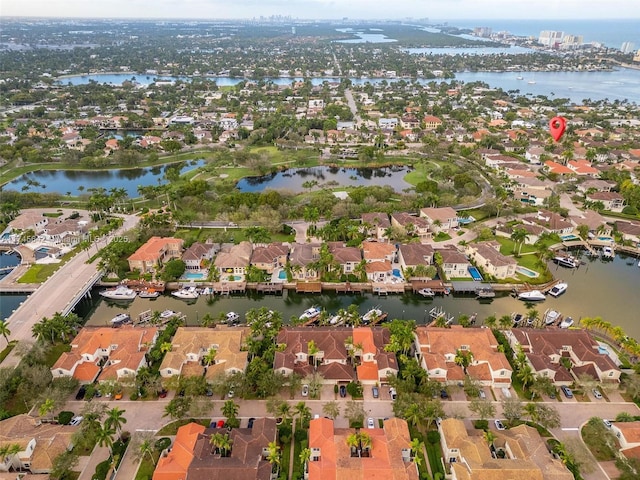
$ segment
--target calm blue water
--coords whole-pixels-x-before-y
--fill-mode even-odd
[[[471,28],[484,26],[491,27],[494,32],[501,31],[506,31],[519,36],[531,36],[538,37],[541,31],[545,30],[562,31],[568,34],[583,35],[585,43],[594,42],[599,42],[609,47],[620,49],[623,42],[628,41],[635,43],[635,48],[640,48],[640,18],[630,19],[619,19],[577,20],[519,20],[489,19],[481,20],[475,19],[450,21],[449,23],[458,27]],[[627,12],[632,15],[638,16],[639,12],[637,10]]]
[[[124,188],[131,199],[140,196],[137,190],[138,186],[145,186],[162,184],[166,183],[164,176],[168,166],[162,166],[132,169],[114,170],[66,171],[38,171],[25,174],[9,183],[3,188],[12,190],[23,191],[23,187],[30,186],[29,182],[38,182],[39,186],[31,186],[27,191],[50,192],[57,192],[63,194],[69,192],[73,195],[78,195],[85,192],[90,188],[97,188],[102,187],[108,190],[112,188]],[[186,162],[179,172],[183,173],[199,167],[205,164],[204,160]],[[84,187],[83,191],[79,191],[78,187]]]
[[[533,53],[535,50],[517,46],[511,47],[477,47],[445,48],[408,48],[405,51],[411,54],[442,55],[479,55],[502,54],[514,54]]]
[[[7,318],[11,315],[13,311],[19,307],[21,303],[25,301],[28,295],[20,294],[0,294],[0,320],[3,320]]]

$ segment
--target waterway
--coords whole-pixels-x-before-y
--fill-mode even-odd
[[[575,103],[580,103],[587,98],[594,100],[625,100],[640,104],[640,70],[626,69],[622,68],[613,71],[577,72],[456,72],[456,79],[465,82],[483,81],[493,88],[501,88],[506,91],[511,90],[519,90],[522,95],[543,95],[553,98],[566,98]],[[95,74],[69,77],[60,80],[61,83],[70,83],[74,85],[86,84],[90,81],[118,85],[133,78],[142,85],[151,85],[157,77],[147,75],[125,74]],[[382,82],[413,81],[413,79],[389,78],[349,78],[354,85],[375,84]],[[247,80],[242,78],[222,77],[209,77],[220,86],[233,86]],[[290,85],[301,78],[280,77],[267,79],[277,85]],[[312,85],[320,85],[326,81],[335,82],[340,79],[333,77],[315,77],[310,79]],[[418,78],[417,82],[424,85],[434,81],[439,82],[444,79],[430,79]],[[179,77],[165,77],[164,80],[175,80]],[[445,53],[456,49],[442,49]],[[519,75],[524,76],[523,80],[516,79]],[[535,84],[527,83],[534,80]]]
[[[536,50],[518,46],[504,47],[458,47],[436,48],[409,48],[404,51],[411,54],[436,55],[484,55],[507,54],[515,54],[534,53]],[[477,40],[479,39],[469,36],[465,36],[471,39]]]
[[[490,315],[500,316],[515,312],[526,313],[527,304],[506,294],[489,301],[480,302],[473,297],[452,295],[428,300],[414,294],[394,295],[380,297],[371,294],[359,295],[324,294],[320,295],[302,295],[286,291],[283,296],[263,295],[242,295],[223,297],[215,296],[210,304],[207,297],[201,295],[196,301],[188,302],[166,295],[154,300],[136,298],[132,303],[118,304],[104,300],[97,294],[77,307],[78,314],[89,318],[88,325],[106,325],[117,314],[127,310],[133,317],[146,310],[164,310],[169,309],[186,314],[188,325],[196,325],[205,313],[217,314],[232,311],[239,313],[242,317],[249,309],[264,307],[282,312],[285,323],[293,316],[297,317],[307,308],[317,304],[332,313],[353,303],[359,305],[359,311],[363,314],[370,308],[377,306],[389,313],[389,318],[414,319],[421,324],[427,322],[429,311],[434,307],[442,308],[454,317],[478,313],[479,321]],[[612,262],[584,257],[586,264],[575,270],[564,269],[553,264],[549,265],[555,276],[566,281],[569,285],[567,292],[559,298],[548,297],[546,301],[534,305],[541,315],[550,307],[577,321],[581,318],[599,316],[615,325],[620,325],[631,337],[640,338],[640,297],[637,293],[637,286],[640,281],[640,270],[635,259],[617,256]]]
[[[370,186],[375,185],[384,186],[389,185],[397,191],[412,187],[404,180],[404,176],[412,169],[408,167],[366,168],[348,168],[326,167],[319,167],[291,169],[259,177],[246,177],[238,182],[237,187],[241,192],[258,192],[268,189],[284,189],[297,193],[305,191],[304,183],[315,181],[319,186],[326,185],[337,185],[341,187],[356,186]]]
[[[9,317],[14,310],[27,298],[27,295],[21,294],[2,294],[0,297],[0,321]],[[16,267],[20,262],[20,257],[17,253],[7,254],[0,250],[0,269],[7,267]],[[0,282],[11,271],[6,271],[0,270]]]
[[[56,192],[63,194],[80,195],[89,189],[102,187],[108,190],[112,188],[124,188],[131,199],[139,196],[137,189],[141,186],[157,185],[166,183],[165,174],[172,164],[152,167],[127,169],[101,170],[40,170],[25,174],[10,182],[3,188],[20,191]],[[205,160],[186,161],[180,170],[181,174],[205,165]]]

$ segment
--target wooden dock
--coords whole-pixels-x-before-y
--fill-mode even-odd
[[[261,293],[283,294],[284,288],[284,283],[258,283],[256,284],[247,285],[247,289],[251,290],[255,290],[256,292]]]
[[[157,291],[163,293],[166,288],[165,282],[150,282],[143,280],[128,280],[123,282],[127,287],[134,290],[138,292],[142,291],[151,290]]]
[[[296,282],[296,293],[322,293],[322,282]]]
[[[222,295],[228,295],[232,293],[245,293],[247,286],[246,282],[215,282],[211,284],[212,293]]]
[[[427,281],[415,280],[411,280],[411,289],[414,294],[418,294],[418,291],[426,288],[430,289],[437,294],[445,295],[451,292],[444,284],[441,280],[431,280]]]
[[[373,283],[372,286],[372,292],[381,296],[385,296],[389,294],[403,294],[405,291],[405,283],[397,284],[389,284],[385,283],[383,284]]]

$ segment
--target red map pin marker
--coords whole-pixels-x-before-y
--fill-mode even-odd
[[[551,119],[549,124],[551,135],[557,143],[564,133],[566,128],[566,118],[558,116]]]

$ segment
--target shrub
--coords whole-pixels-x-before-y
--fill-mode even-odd
[[[161,452],[167,448],[171,445],[171,439],[167,437],[162,437],[156,441],[154,445],[155,449]]]
[[[362,385],[358,382],[350,382],[347,386],[347,391],[352,397],[357,398],[362,398],[363,394],[363,390]]]
[[[438,431],[434,430],[430,430],[427,434],[427,441],[432,444],[438,444],[440,441],[440,435]]]
[[[474,428],[482,430],[488,430],[488,420],[478,420],[474,421]]]
[[[58,421],[60,424],[65,425],[69,424],[71,420],[74,416],[74,413],[69,411],[63,411],[58,414]]]

